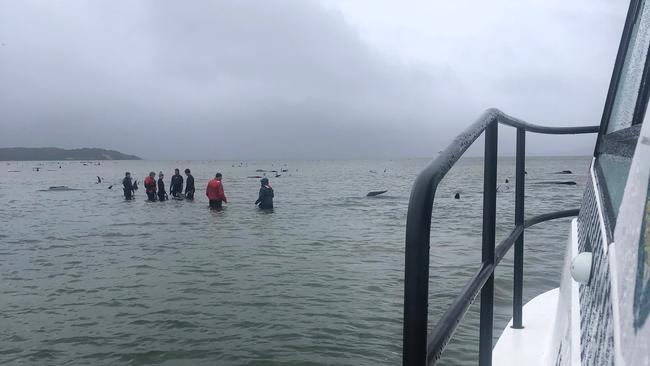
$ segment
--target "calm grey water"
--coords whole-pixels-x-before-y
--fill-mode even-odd
[[[428,160],[395,160],[391,161],[259,161],[236,162],[224,161],[120,161],[95,163],[57,162],[0,162],[0,218],[4,224],[0,236],[0,364],[21,365],[393,365],[401,363],[401,342],[404,228],[411,183]],[[468,158],[452,170],[437,194],[432,227],[430,329],[480,261],[482,159]],[[527,160],[528,183],[556,180],[576,180],[579,186],[527,185],[527,215],[578,207],[588,170],[589,158],[534,158]],[[569,221],[561,220],[526,231],[525,300],[558,285]],[[192,169],[198,190],[195,201],[146,202],[142,186],[133,202],[124,202],[119,184],[125,170],[131,171],[139,183],[150,170],[166,172],[168,185],[174,167]],[[473,365],[477,357],[477,306],[473,306],[445,355],[445,364]],[[510,180],[499,192],[498,236],[502,237],[512,228],[514,201],[514,159],[500,159],[499,181]],[[495,337],[510,318],[512,275],[510,254],[497,271]],[[275,212],[265,214],[253,207],[259,185],[255,169],[289,169],[270,181],[275,190]],[[203,191],[207,180],[221,170],[229,203],[222,212],[209,211]],[[80,190],[63,192],[39,191],[53,185],[66,185]],[[389,189],[387,194],[372,198],[364,197],[369,190]],[[551,174],[564,169],[575,171],[573,175]],[[97,174],[105,178],[105,183],[95,184]],[[461,191],[461,200],[453,200],[454,191]]]

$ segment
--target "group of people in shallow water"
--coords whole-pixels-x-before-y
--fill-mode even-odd
[[[195,191],[194,178],[191,173],[190,169],[185,169],[186,180],[180,174],[179,169],[175,169],[175,172],[171,179],[170,186],[170,193],[174,199],[182,199],[193,200]],[[149,201],[164,201],[168,199],[164,181],[164,172],[159,172],[157,182],[155,172],[150,172],[143,182],[147,196]],[[220,209],[224,203],[228,203],[224,190],[222,182],[222,173],[216,173],[215,177],[208,182],[206,189],[206,195],[209,201],[209,205],[211,209]],[[254,203],[263,209],[272,209],[274,193],[267,177],[260,179],[261,186],[259,192],[258,198]],[[126,172],[122,182],[124,194],[126,200],[132,200],[135,192],[138,189],[137,182],[133,182],[130,172]],[[185,182],[185,189],[183,193],[183,186]]]

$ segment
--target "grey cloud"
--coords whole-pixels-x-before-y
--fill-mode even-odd
[[[203,1],[84,2],[0,1],[0,69],[0,146],[95,146],[112,148],[154,159],[174,159],[317,158],[431,156],[485,108],[494,104],[515,114],[519,111],[535,116],[547,116],[530,102],[537,97],[541,102],[563,81],[535,74],[469,83],[458,73],[463,65],[407,63],[381,52],[363,40],[340,12],[325,8],[318,1]],[[577,114],[577,108],[567,107],[567,123]],[[595,96],[591,95],[583,102],[593,109]],[[582,153],[589,144],[586,140],[579,145]]]

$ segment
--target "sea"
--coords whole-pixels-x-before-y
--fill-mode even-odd
[[[410,189],[418,173],[427,165],[429,159],[398,159],[392,160],[166,161],[108,161],[0,162],[0,319],[0,365],[396,365],[401,364],[405,228]],[[429,322],[430,330],[480,264],[483,158],[463,158],[449,173],[436,193],[432,219]],[[526,162],[526,216],[579,207],[587,178],[590,157],[529,157]],[[524,301],[559,285],[570,220],[564,218],[527,229],[525,239]],[[174,168],[191,169],[196,181],[196,200],[147,202],[142,180],[151,171],[164,171],[167,187]],[[443,365],[476,365],[478,354],[478,304],[473,304],[443,355]],[[505,237],[514,226],[514,157],[499,158],[497,239]],[[496,269],[494,337],[498,337],[512,316],[512,251]],[[220,171],[228,202],[222,211],[210,211],[205,193],[206,183]],[[260,185],[258,176],[268,176],[275,193],[273,212],[261,211],[254,205]],[[124,201],[120,180],[128,170],[140,185],[133,201]],[[385,194],[367,198],[368,191],[387,190]],[[49,186],[67,186],[74,190],[50,191]],[[575,181],[578,185],[554,185],[551,181]],[[568,169],[572,174],[555,174]]]

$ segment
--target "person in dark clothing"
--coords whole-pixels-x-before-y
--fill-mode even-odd
[[[180,174],[180,173],[179,169],[175,169],[175,174],[172,176],[170,186],[170,191],[173,197],[179,197],[183,190],[183,182],[184,182],[183,178]]]
[[[185,195],[187,200],[188,199],[193,200],[195,189],[194,182],[194,178],[191,174],[190,169],[185,169],[185,173],[187,177],[186,180]]]
[[[268,178],[262,178],[261,181],[261,187],[259,191],[259,194],[258,198],[255,202],[256,205],[259,204],[259,208],[264,209],[273,209],[273,199],[274,195],[273,188],[270,186]]]
[[[130,172],[125,172],[125,177],[122,182],[123,186],[124,196],[126,200],[132,200],[134,191],[134,188],[130,174]]]
[[[148,198],[149,201],[155,201],[156,199],[156,183],[154,177],[155,179],[155,172],[150,172],[148,176],[144,179],[144,184]]]
[[[163,201],[167,200],[168,197],[165,188],[164,180],[164,176],[163,171],[159,172],[159,178],[157,183],[158,185],[158,193],[157,191],[158,196],[158,200],[162,202]]]

